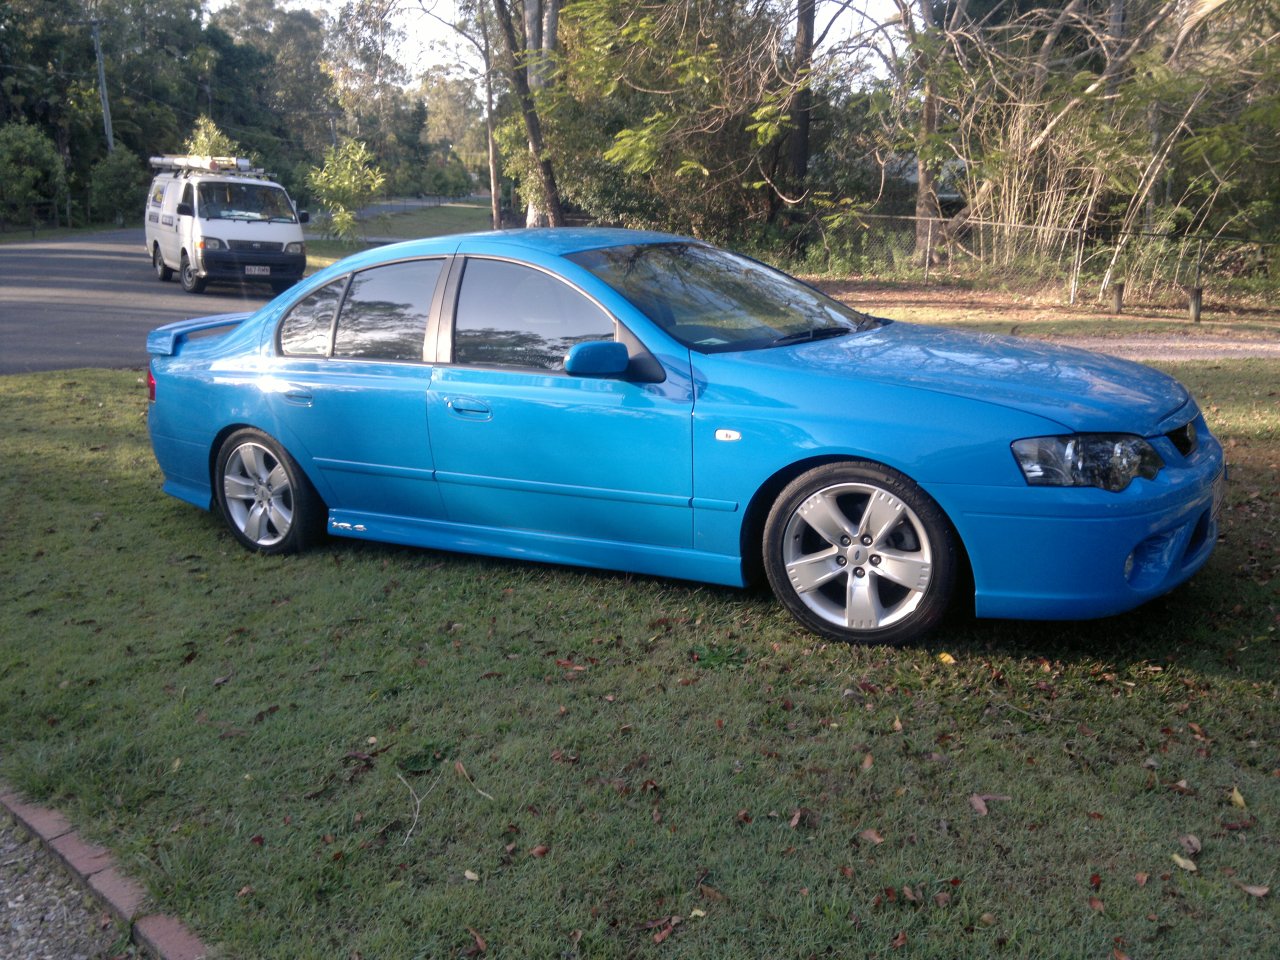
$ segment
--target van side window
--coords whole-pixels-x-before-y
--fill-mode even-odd
[[[323,357],[329,354],[334,315],[341,300],[347,281],[345,277],[314,292],[295,305],[286,316],[280,325],[279,340],[281,353],[292,356],[312,356]]]
[[[184,186],[181,203],[192,205],[194,204],[192,184],[188,183]]]
[[[154,186],[150,200],[151,206],[161,206],[163,202],[166,186],[165,184],[159,183]]]

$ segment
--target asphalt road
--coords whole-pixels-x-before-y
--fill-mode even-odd
[[[0,244],[0,374],[87,367],[142,368],[146,362],[145,338],[150,330],[165,323],[197,316],[256,309],[272,297],[268,286],[211,285],[203,295],[186,294],[177,282],[160,283],[146,254],[142,228],[110,231],[60,240]]]

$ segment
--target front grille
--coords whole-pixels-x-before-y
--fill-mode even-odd
[[[278,253],[282,252],[283,244],[278,242],[255,241],[245,240],[231,240],[229,243],[230,249],[234,250],[261,253]]]
[[[1170,440],[1178,451],[1185,457],[1190,456],[1195,450],[1197,446],[1197,433],[1194,421],[1190,421],[1183,426],[1173,431],[1168,432],[1165,436]]]

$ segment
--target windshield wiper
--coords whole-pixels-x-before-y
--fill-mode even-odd
[[[855,332],[853,328],[838,326],[825,326],[806,329],[777,337],[771,343],[775,346],[806,342],[842,336]]]

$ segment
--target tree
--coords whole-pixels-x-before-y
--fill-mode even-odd
[[[222,131],[207,115],[201,114],[197,119],[192,133],[183,146],[183,151],[189,155],[203,156],[236,157],[243,152],[241,146]]]
[[[307,180],[308,185],[316,198],[326,210],[330,232],[349,244],[354,244],[358,239],[357,212],[375,197],[385,182],[385,175],[375,164],[373,155],[364,142],[348,139],[339,146],[329,148],[326,152],[323,167],[311,167]]]
[[[49,205],[56,221],[58,203],[64,198],[66,186],[64,169],[53,142],[34,126],[21,121],[0,126],[0,229],[6,220],[26,220],[34,231],[39,220],[40,205]]]
[[[137,218],[144,205],[148,181],[147,172],[139,158],[122,144],[92,167],[90,185],[91,209],[98,220],[120,223]]]
[[[496,134],[495,99],[495,85],[498,73],[491,33],[491,18],[487,0],[475,0],[470,16],[454,21],[446,21],[427,7],[427,0],[418,0],[423,13],[447,25],[474,47],[481,58],[483,67],[482,76],[485,93],[485,128],[487,163],[489,172],[492,228],[497,230],[502,228],[501,192],[501,174]]]
[[[560,193],[551,159],[548,153],[537,102],[533,91],[545,87],[548,74],[550,53],[555,50],[558,33],[559,0],[524,0],[523,21],[524,26],[523,37],[518,37],[511,9],[505,0],[493,0],[499,30],[503,39],[507,56],[507,71],[518,100],[527,136],[528,150],[532,170],[540,190],[541,209],[535,206],[535,198],[529,197],[531,227],[544,219],[547,226],[558,227],[565,225]]]

